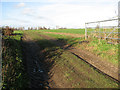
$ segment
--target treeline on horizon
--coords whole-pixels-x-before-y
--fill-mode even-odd
[[[6,29],[10,28],[8,29],[18,30],[49,30],[50,28],[51,27],[48,28],[44,26],[42,27],[29,27],[26,29],[24,28],[26,27],[13,27],[7,26],[3,26],[1,27],[0,28],[1,29],[3,29],[8,28]],[[56,25],[56,29],[68,29],[64,27],[57,27]]]
[[[18,28],[7,26],[4,26],[0,27],[0,29],[1,33],[2,31],[2,35],[12,35],[15,30],[46,30],[50,30],[50,28],[42,27],[29,27],[26,29],[24,28],[26,27],[16,27]],[[59,29],[66,29],[68,28],[59,27],[61,28],[56,28]]]

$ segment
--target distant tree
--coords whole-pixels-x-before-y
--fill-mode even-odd
[[[67,29],[64,27],[60,27],[62,28],[58,28],[61,29]]]
[[[37,27],[35,27],[35,30],[37,30]]]
[[[38,30],[43,30],[43,28],[42,27],[38,27]]]
[[[14,30],[14,28],[11,28],[8,26],[4,27],[2,27],[2,34],[5,35],[12,35],[12,34]]]
[[[44,27],[42,28],[45,30],[48,28]]]
[[[61,27],[57,26],[56,25],[56,29],[59,29]]]
[[[96,27],[96,29],[99,29],[100,28],[98,24]]]
[[[0,33],[2,33],[2,27],[0,27]]]
[[[28,27],[28,30],[30,30],[30,27]]]
[[[50,30],[50,27],[47,29]]]
[[[33,28],[32,26],[30,30],[33,30]]]
[[[18,30],[24,30],[24,27],[19,27]]]

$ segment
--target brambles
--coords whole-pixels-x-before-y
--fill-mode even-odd
[[[8,26],[4,27],[2,27],[2,34],[6,36],[6,35],[9,36],[13,34],[11,33],[13,33],[15,29],[13,28],[11,28]]]
[[[23,59],[22,50],[22,44],[20,39],[21,37],[21,35],[18,35],[14,36],[9,36],[3,37],[2,44],[2,78],[3,84],[2,89],[4,89],[15,90],[20,88],[23,89],[26,87],[27,87],[27,81],[28,83],[27,79],[26,75],[27,75],[25,72],[25,68]]]

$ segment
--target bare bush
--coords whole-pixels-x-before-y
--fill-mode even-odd
[[[8,35],[8,36],[13,34],[13,33],[15,29],[13,28],[11,28],[8,26],[4,27],[2,27],[2,34],[4,35]]]

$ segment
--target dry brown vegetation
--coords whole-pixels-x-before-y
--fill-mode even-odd
[[[12,28],[8,26],[4,27],[2,27],[2,34],[4,35],[8,35],[8,36],[12,35],[13,31],[14,33],[15,28]]]

